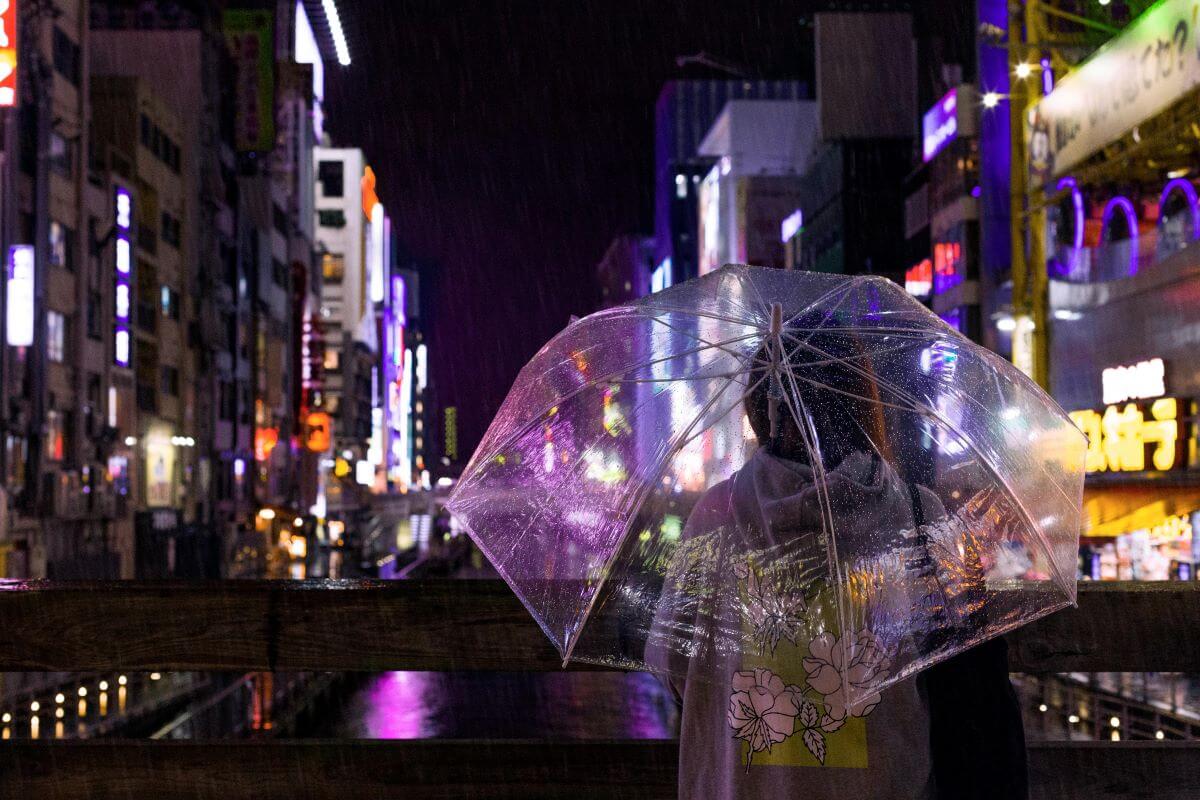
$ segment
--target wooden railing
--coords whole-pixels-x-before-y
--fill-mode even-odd
[[[94,583],[0,582],[0,670],[270,670],[289,671],[478,670],[545,671],[560,669],[559,657],[510,591],[499,581],[416,580],[395,582],[341,581],[114,582]],[[212,798],[222,800],[286,798],[569,797],[673,798],[677,755],[673,741],[338,741],[154,742],[132,741],[30,742],[0,744],[0,798]],[[1182,583],[1082,585],[1078,605],[1009,635],[1011,664],[1014,672],[1200,671],[1200,585]],[[1072,742],[1034,744],[1029,752],[1035,798],[1195,797],[1200,780],[1200,742]]]

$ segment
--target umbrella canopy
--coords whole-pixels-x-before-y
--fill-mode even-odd
[[[565,658],[691,675],[706,659],[745,669],[781,656],[836,715],[925,666],[1074,602],[1085,440],[1054,401],[1004,359],[969,341],[888,280],[729,265],[716,272],[571,323],[525,366],[449,499],[450,508]]]

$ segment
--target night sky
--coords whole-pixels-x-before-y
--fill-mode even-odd
[[[437,297],[420,299],[427,309],[432,302],[431,373],[439,405],[459,407],[461,456],[468,457],[526,360],[574,314],[584,315],[596,308],[595,267],[614,234],[652,231],[653,107],[662,83],[673,78],[731,77],[693,66],[679,69],[675,57],[704,50],[768,78],[802,77],[810,68],[811,23],[796,0],[769,0],[746,12],[727,0],[631,2],[584,0],[413,2],[407,0],[360,0],[342,3],[353,65],[327,68],[327,126],[336,145],[362,147],[379,177],[379,192],[405,247],[439,265]]]

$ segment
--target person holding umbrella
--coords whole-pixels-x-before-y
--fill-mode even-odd
[[[871,276],[844,276],[729,265],[707,275],[573,322],[540,350],[522,371],[448,501],[450,509],[567,661],[654,671],[682,703],[681,797],[1021,798],[1027,793],[1020,714],[1007,676],[1003,634],[1074,603],[1086,440],[1058,405],[1007,361],[964,338],[889,280]]]
[[[825,625],[805,643],[803,616],[829,604],[816,565],[824,559],[822,507],[832,510],[832,528],[895,530],[898,517],[910,533],[890,568],[927,573],[937,596],[945,593],[927,534],[946,514],[934,493],[902,478],[892,462],[888,425],[871,370],[845,370],[845,363],[869,364],[861,342],[852,335],[823,333],[819,328],[807,336],[804,350],[825,363],[804,363],[799,347],[789,356],[807,377],[796,383],[793,397],[773,382],[772,363],[787,354],[773,354],[769,343],[758,352],[745,401],[746,418],[760,446],[738,473],[704,493],[683,529],[681,552],[703,540],[707,551],[721,553],[701,582],[718,583],[732,561],[739,588],[719,595],[736,599],[737,609],[708,609],[684,619],[663,617],[676,609],[696,610],[695,604],[671,598],[661,604],[646,655],[681,706],[680,798],[802,797],[1020,799],[1029,795],[1021,712],[1008,677],[1005,641],[991,640],[861,699],[849,700],[843,682],[878,683],[890,668],[885,654],[860,637],[848,663],[836,648],[837,624]],[[747,664],[742,651],[712,645],[741,618],[757,629],[761,645]],[[693,636],[700,651],[725,652],[725,657],[685,657],[678,648],[655,647],[666,627]],[[978,564],[950,591],[969,592],[985,580]],[[844,394],[841,404],[823,403],[819,393],[831,384]],[[754,564],[771,552],[775,570]],[[815,475],[823,471],[825,492],[818,491]],[[685,583],[694,587],[698,577],[693,566]],[[954,633],[942,627],[929,635],[944,638]]]

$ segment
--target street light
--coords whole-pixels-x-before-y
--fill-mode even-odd
[[[996,108],[1000,101],[1001,95],[993,91],[985,92],[981,98],[983,107],[990,109]]]
[[[1025,79],[1031,75],[1033,68],[1028,62],[1019,62],[1015,68],[1015,73],[1018,78]]]

